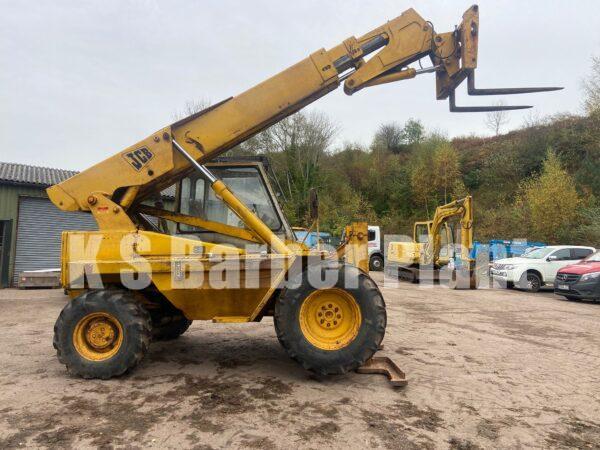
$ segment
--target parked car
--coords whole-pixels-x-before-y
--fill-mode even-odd
[[[501,259],[494,262],[490,270],[490,275],[497,281],[509,287],[513,286],[533,292],[536,292],[546,285],[552,286],[558,271],[562,268],[586,257],[595,252],[594,247],[576,246],[548,246],[534,249],[519,257]]]
[[[583,299],[596,300],[600,300],[600,250],[576,264],[569,265],[559,270],[554,281],[554,290],[555,294],[563,296],[570,300]]]

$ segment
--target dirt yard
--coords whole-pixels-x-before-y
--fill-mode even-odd
[[[86,381],[69,376],[57,360],[52,345],[52,326],[66,299],[60,291],[0,291],[0,387],[0,448],[30,447],[251,448],[451,448],[455,449],[541,447],[600,448],[600,304],[565,301],[548,292],[534,295],[504,290],[452,291],[441,288],[419,289],[414,285],[384,286],[382,275],[376,274],[388,307],[388,327],[381,355],[391,356],[407,374],[409,385],[395,390],[383,376],[351,374],[325,379],[314,378],[289,359],[277,342],[271,319],[257,324],[223,325],[197,323],[178,341],[154,344],[146,360],[132,374],[108,381]]]

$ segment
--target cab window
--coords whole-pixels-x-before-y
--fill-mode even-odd
[[[419,243],[427,243],[429,240],[428,226],[425,224],[417,224],[415,228],[416,241]]]
[[[448,223],[444,223],[442,228],[440,231],[440,250],[439,255],[443,257],[449,256],[451,254],[451,250],[450,246],[452,239],[452,234],[454,231],[452,227]]]
[[[228,168],[211,168],[211,171],[227,185],[231,191],[273,231],[279,231],[283,226],[261,175],[256,167],[230,167]],[[180,213],[215,222],[237,227],[244,227],[243,222],[228,208],[226,204],[217,198],[210,186],[201,176],[195,175],[183,179],[181,183],[180,196]],[[179,230],[185,232],[202,231],[195,227],[179,223]]]

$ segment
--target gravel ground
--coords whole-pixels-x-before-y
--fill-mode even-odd
[[[409,385],[394,390],[383,376],[351,374],[324,379],[314,378],[289,359],[278,344],[271,319],[255,324],[220,325],[196,322],[184,336],[172,343],[154,343],[146,360],[132,374],[108,381],[87,381],[69,376],[57,360],[52,346],[52,326],[66,299],[59,290],[0,290],[0,341],[4,349],[0,354],[0,448],[28,447],[253,448],[271,449],[280,448],[450,448],[461,449],[535,447],[600,448],[600,304],[566,301],[549,293],[533,294],[501,290],[452,291],[439,287],[419,288],[413,284],[384,282],[381,274],[375,274],[388,306],[388,327],[381,355],[391,356],[407,374]]]

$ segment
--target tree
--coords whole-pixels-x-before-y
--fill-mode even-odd
[[[600,248],[600,207],[596,206],[597,207],[590,207],[582,209],[582,222],[575,230],[574,235],[576,240],[580,243],[587,245],[591,245],[597,248]]]
[[[576,222],[579,214],[578,208],[581,204],[581,200],[578,195],[573,177],[562,167],[559,159],[553,150],[549,149],[543,163],[541,175],[532,178],[522,184],[515,205],[517,210],[521,210],[524,218],[528,223],[536,238],[552,242],[557,242],[560,236]]]
[[[404,137],[403,129],[395,122],[380,125],[374,137],[373,146],[374,149],[384,149],[393,153],[398,153],[400,147],[403,143]]]
[[[600,57],[592,57],[592,63],[591,72],[583,82],[584,97],[583,105],[584,109],[587,114],[591,114],[600,110]]]
[[[485,123],[486,127],[492,131],[496,136],[500,134],[501,128],[509,122],[509,118],[506,111],[500,110],[495,111],[491,111],[486,114]],[[498,102],[495,106],[502,106],[505,104],[502,102]]]
[[[411,118],[401,127],[398,123],[393,122],[380,125],[374,137],[372,146],[373,150],[385,150],[389,152],[397,154],[409,151],[412,146],[421,142],[424,136],[424,128],[420,121]]]
[[[420,121],[410,118],[405,124],[403,129],[404,141],[405,145],[409,146],[420,143],[424,139],[425,133],[424,127]]]
[[[185,104],[184,108],[180,111],[175,112],[172,116],[173,120],[176,121],[180,120],[205,109],[211,106],[211,101],[205,98],[198,100],[188,100]]]
[[[454,148],[450,143],[444,142],[435,151],[432,162],[431,177],[432,183],[438,193],[442,194],[444,203],[448,203],[448,195],[453,194],[456,190],[464,192],[464,184],[462,183],[460,167],[458,154]]]
[[[427,155],[421,155],[413,164],[410,174],[410,179],[411,189],[413,193],[413,197],[417,204],[425,206],[427,216],[429,219],[429,202],[434,195],[435,188],[431,180],[431,162],[427,157]]]
[[[241,149],[249,153],[268,155],[273,167],[274,178],[283,196],[285,210],[292,222],[299,225],[307,222],[307,199],[311,188],[320,188],[322,179],[321,164],[337,131],[336,127],[327,116],[317,113],[305,114],[301,112],[286,118],[260,133],[242,145]]]

